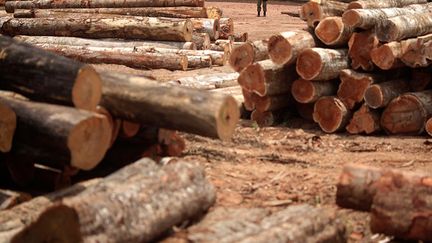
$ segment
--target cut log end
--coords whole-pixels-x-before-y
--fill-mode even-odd
[[[382,92],[382,91],[378,85],[372,85],[366,90],[364,98],[367,105],[372,108],[377,109],[375,108],[380,108],[384,101],[384,96]]]
[[[346,127],[346,130],[351,134],[356,134],[363,133],[370,134],[380,130],[379,119],[379,112],[375,110],[370,110],[369,106],[363,105],[360,109],[353,114],[353,117],[350,122]]]
[[[300,103],[310,103],[314,101],[315,96],[316,92],[315,91],[315,87],[311,81],[303,80],[304,79],[299,79],[295,81],[294,82],[292,86],[292,94],[295,100],[299,102]]]
[[[263,68],[257,63],[253,63],[255,64],[250,65],[240,73],[238,80],[238,82],[242,88],[248,90],[246,91],[254,92],[260,95],[265,95],[266,90],[265,85],[265,76]]]
[[[345,105],[338,99],[334,97],[322,97],[315,103],[313,117],[314,121],[317,122],[323,131],[328,133],[332,133],[337,131],[344,127],[348,115],[348,111]]]
[[[348,10],[353,9],[363,9],[364,7],[361,3],[361,2],[354,1],[350,3],[349,4],[347,8]]]
[[[298,56],[296,68],[298,74],[303,78],[307,80],[312,80],[317,77],[320,73],[323,66],[322,59],[321,61],[321,56],[312,49],[307,49],[300,53],[300,55]]]
[[[428,119],[428,120],[425,125],[425,129],[427,133],[431,136],[432,136],[432,118]]]
[[[230,56],[229,59],[229,63],[232,68],[236,71],[239,72],[254,62],[254,50],[253,46],[249,43],[246,43],[236,48],[232,51]]]
[[[320,40],[327,45],[333,45],[337,42],[344,30],[344,25],[340,18],[328,17],[330,18],[326,18],[319,23],[315,30],[315,33]]]
[[[98,74],[94,69],[94,68],[88,65],[84,65],[79,71],[76,78],[75,83],[72,90],[72,101],[75,107],[82,109],[88,110],[95,111],[98,104],[99,104],[102,94],[102,82]]]
[[[227,96],[224,101],[224,103],[218,113],[216,124],[217,128],[218,137],[222,140],[229,140],[232,136],[234,132],[236,125],[240,118],[240,111],[238,107],[239,107],[235,99],[231,96]]]
[[[348,10],[347,12],[346,10],[342,16],[342,19],[343,23],[352,28],[356,28],[361,21],[361,18],[357,11],[352,10]]]
[[[388,70],[395,66],[397,59],[392,50],[388,45],[383,45],[379,47],[372,50],[370,54],[372,62],[376,65],[381,69],[384,70]]]
[[[184,29],[184,41],[188,42],[192,41],[193,30],[194,30],[192,21],[189,19],[188,18],[185,22]]]
[[[120,136],[124,138],[131,138],[138,134],[139,131],[141,126],[137,123],[124,120],[124,121],[121,122],[120,131]]]
[[[0,152],[1,152],[5,153],[10,151],[12,147],[13,138],[16,127],[16,123],[17,121],[15,112],[7,106],[1,103],[0,104],[0,115],[1,113],[0,120]]]
[[[269,39],[268,46],[269,56],[272,61],[277,64],[282,64],[289,63],[292,58],[292,47],[290,43],[281,35],[274,35]]]

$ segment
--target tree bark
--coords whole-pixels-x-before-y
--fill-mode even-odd
[[[278,242],[345,242],[346,240],[344,236],[345,228],[337,219],[334,211],[329,209],[318,208],[307,205],[296,205],[274,212],[267,209],[257,208],[246,209],[242,208],[224,208],[220,207],[211,212],[198,224],[188,228],[188,232],[187,239],[192,242],[215,242],[219,241],[226,242]]]
[[[379,41],[376,35],[373,31],[366,31],[362,32],[353,33],[348,43],[349,49],[348,53],[351,60],[351,67],[354,69],[361,69],[365,71],[370,71],[374,69],[373,63],[371,59],[371,51],[379,46]]]
[[[282,65],[288,65],[293,63],[296,61],[297,57],[304,49],[311,48],[317,46],[317,42],[315,39],[314,35],[307,31],[303,30],[293,31],[283,32],[279,34],[271,36],[269,39],[268,46],[269,57],[274,63]]]
[[[427,91],[404,94],[392,100],[383,112],[381,119],[381,125],[386,132],[390,134],[423,134],[425,122],[432,116],[432,90],[427,90]]]
[[[196,33],[194,32],[192,36],[192,38],[191,42],[192,42],[196,45],[196,49],[201,50],[205,50],[210,48],[211,41],[209,36],[208,33]]]
[[[419,36],[428,34],[432,32],[432,15],[429,13],[417,13],[415,14],[410,14],[399,16],[393,17],[383,21],[384,22],[376,27],[376,33],[379,40],[383,42],[399,41],[407,38]]]
[[[350,38],[354,31],[354,29],[344,24],[341,17],[327,17],[320,21],[320,22],[315,29],[315,33],[318,38],[325,44],[332,47],[343,46],[347,44]]]
[[[335,95],[337,88],[337,83],[334,81],[310,81],[302,79],[298,79],[293,82],[291,92],[295,100],[300,103],[313,103],[323,96],[328,96]]]
[[[12,147],[13,140],[16,128],[17,122],[17,118],[15,112],[6,103],[2,102],[0,102],[0,114],[2,114],[0,117],[0,153],[6,153],[10,151]]]
[[[370,9],[389,8],[401,8],[409,5],[416,4],[423,4],[427,3],[427,0],[357,0],[359,1],[354,1],[350,3],[349,2],[348,9]]]
[[[128,16],[114,16],[116,17],[93,18],[24,18],[20,19],[14,18],[9,20],[4,23],[1,29],[2,33],[12,36],[19,35],[32,35],[63,36],[97,38],[113,38],[136,39],[158,40],[169,41],[190,41],[192,38],[192,32],[193,28],[190,20],[184,19],[160,18]]]
[[[310,1],[302,5],[300,12],[300,17],[306,21],[308,26],[312,28],[316,27],[320,21],[326,17],[337,16],[341,16],[347,8],[349,4],[338,1],[324,1],[321,3],[313,1]]]
[[[262,97],[256,94],[252,94],[252,101],[254,102],[256,110],[259,112],[264,113],[264,112],[282,110],[280,109],[286,108],[294,104],[294,100],[292,96],[289,94],[285,94],[270,96],[264,96]]]
[[[214,41],[215,40],[219,39],[220,25],[219,19],[201,18],[193,18],[189,19],[191,20],[193,27],[193,31],[199,33],[205,33],[209,34],[210,39]]]
[[[420,36],[414,39],[409,39],[401,42],[402,55],[401,59],[404,64],[412,68],[427,67],[432,63],[432,51],[429,50],[432,48],[432,33],[424,36]]]
[[[14,91],[27,96],[32,99],[67,105],[73,105],[79,109],[95,110],[101,96],[101,83],[100,78],[94,69],[89,66],[33,47],[27,44],[17,42],[7,37],[0,36],[0,44],[2,61],[0,64],[0,71],[3,81],[0,85],[1,88]]]
[[[219,38],[224,39],[229,39],[230,36],[234,34],[234,22],[232,18],[221,18],[219,19],[220,25],[220,34]]]
[[[341,100],[335,97],[331,96],[327,96],[321,98],[315,103],[313,117],[314,121],[318,123],[322,130],[327,133],[332,133],[343,130],[348,123],[352,116],[351,112]]]
[[[139,78],[134,76],[116,73],[103,73],[103,93],[101,105],[107,108],[113,116],[147,125],[182,131],[225,140],[229,139],[232,135],[239,118],[239,114],[238,107],[235,101],[231,96],[209,93],[201,91],[179,87],[165,87],[158,84],[153,81],[149,81],[143,78]]]
[[[272,95],[285,94],[290,93],[293,81],[297,79],[297,75],[294,66],[282,66],[274,64],[271,60],[264,60],[250,65],[245,69],[241,72],[238,78],[238,82],[242,88],[255,93],[261,96]]]
[[[236,101],[239,108],[240,114],[241,118],[242,117],[245,115],[244,106],[244,99],[242,91],[242,88],[238,85],[234,86],[222,88],[219,88],[211,90],[210,92],[218,93],[227,95],[231,95]]]
[[[386,70],[394,69],[406,66],[402,63],[401,59],[403,52],[402,54],[401,43],[399,42],[390,42],[385,44],[384,44],[371,50],[370,55],[372,62],[381,69]]]
[[[386,107],[392,100],[402,94],[410,91],[409,81],[402,79],[394,80],[372,85],[367,88],[364,94],[364,99],[366,104],[370,107],[375,109],[380,108]]]
[[[229,61],[230,65],[235,71],[239,72],[241,71],[253,63],[256,62],[268,59],[269,58],[267,45],[267,41],[263,40],[259,40],[252,42],[247,42],[238,47],[234,48],[230,56]]]
[[[296,66],[297,72],[303,79],[308,80],[329,80],[337,78],[339,75],[340,71],[349,67],[348,51],[345,49],[336,49],[310,48],[304,50],[300,53],[298,57]]]
[[[362,105],[359,110],[353,113],[353,117],[350,121],[348,125],[346,126],[346,130],[351,134],[358,134],[362,133],[371,134],[377,132],[381,130],[380,123],[381,112],[378,110],[374,110],[370,109],[367,105]]]
[[[0,211],[9,209],[24,202],[28,201],[32,198],[30,194],[22,192],[0,189]]]
[[[292,112],[285,110],[287,109],[281,109],[283,110],[279,110],[262,112],[255,110],[251,113],[251,120],[256,122],[259,127],[264,127],[273,126],[278,124],[284,121],[292,116]]]
[[[13,98],[0,96],[0,100],[11,108],[17,114],[17,128],[14,139],[14,147],[16,144],[18,151],[23,146],[32,148],[50,156],[45,160],[54,162],[59,161],[69,161],[69,164],[74,167],[87,170],[91,169],[101,161],[105,154],[109,146],[111,138],[111,132],[109,122],[105,117],[98,114],[66,107],[18,100]],[[32,140],[27,136],[32,133]]]
[[[210,90],[222,87],[239,85],[237,83],[237,79],[240,75],[236,72],[232,73],[215,73],[203,75],[193,76],[180,78],[172,81],[178,83],[182,86],[198,89],[205,90]]]

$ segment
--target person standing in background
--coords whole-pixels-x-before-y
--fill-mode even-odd
[[[263,16],[266,17],[267,5],[267,0],[256,0],[258,1],[257,4],[257,13],[258,11],[257,17],[260,17],[261,10],[261,6],[262,4],[263,12]]]

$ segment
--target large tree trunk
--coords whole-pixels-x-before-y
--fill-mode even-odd
[[[218,241],[230,243],[235,242],[332,242],[337,243],[346,241],[344,234],[346,229],[337,219],[334,210],[313,207],[309,205],[296,205],[274,212],[267,209],[259,208],[245,209],[247,208],[224,208],[220,207],[206,215],[202,221],[188,229],[187,239],[192,242],[218,242]]]
[[[379,46],[379,41],[376,35],[373,31],[366,31],[362,32],[353,33],[348,43],[349,49],[348,53],[351,60],[351,67],[354,69],[361,69],[366,71],[370,71],[374,69],[373,63],[371,59],[371,51]]]
[[[6,153],[10,151],[11,149],[17,123],[17,118],[15,112],[4,102],[0,102],[0,115],[1,113],[0,120],[0,153]]]
[[[381,24],[376,27],[376,33],[379,40],[384,42],[399,41],[407,38],[419,36],[428,34],[432,32],[432,15],[429,13],[418,13],[414,14],[409,14],[390,18],[386,20]]]
[[[227,140],[231,137],[239,118],[239,114],[238,107],[234,99],[230,96],[223,95],[179,87],[165,87],[158,84],[153,81],[149,81],[143,78],[123,74],[109,73],[103,73],[103,93],[101,105],[108,109],[113,116],[133,121],[152,126],[156,126],[169,129],[183,131],[205,136]]]
[[[315,29],[315,33],[318,38],[325,44],[332,47],[339,46],[343,46],[347,44],[350,38],[354,31],[354,29],[344,24],[341,17],[326,17],[319,23]]]
[[[313,117],[314,121],[318,123],[322,130],[327,133],[332,133],[343,130],[348,123],[352,116],[352,113],[341,100],[335,97],[331,96],[327,96],[321,98],[315,103]]]
[[[346,127],[346,130],[351,134],[358,134],[362,133],[371,134],[375,132],[377,132],[381,130],[380,123],[381,112],[379,110],[375,110],[371,109],[366,105],[365,104],[360,107],[360,109],[353,113],[353,116],[349,123]]]
[[[354,1],[350,3],[349,2],[348,9],[367,9],[392,8],[401,8],[409,5],[416,4],[424,4],[428,2],[427,0],[357,0],[359,1]]]
[[[172,81],[174,83],[178,83],[182,86],[198,89],[207,90],[215,89],[217,88],[237,85],[237,79],[240,75],[236,72],[232,73],[215,73],[204,75],[193,76],[180,78]]]
[[[432,63],[432,51],[430,51],[432,47],[432,33],[424,36],[420,36],[414,39],[409,39],[401,42],[402,55],[401,59],[404,64],[412,68],[427,67]]]
[[[294,66],[282,66],[274,64],[271,60],[264,60],[250,65],[240,73],[240,75],[238,78],[238,82],[242,88],[255,93],[261,96],[272,95],[285,94],[290,93],[292,82],[297,79],[297,75]]]
[[[283,32],[279,34],[270,37],[268,43],[268,50],[269,56],[272,61],[277,64],[284,65],[288,65],[293,63],[296,61],[297,57],[304,49],[316,47],[317,43],[313,34],[308,31],[302,30],[293,31]]]
[[[192,38],[192,32],[193,28],[190,20],[186,19],[159,18],[147,17],[122,16],[115,17],[93,18],[35,18],[11,19],[3,23],[1,30],[2,33],[12,36],[19,35],[33,35],[64,36],[95,38],[114,38],[137,39],[159,40],[168,41],[190,41]]]
[[[234,22],[232,18],[221,18],[220,20],[219,18],[220,26],[220,34],[219,38],[224,39],[229,39],[230,36],[234,34]]]
[[[400,96],[392,100],[383,112],[381,119],[381,125],[386,132],[392,134],[423,134],[425,122],[432,116],[432,90],[428,90],[422,92],[408,93]]]
[[[364,94],[364,99],[366,104],[370,107],[375,109],[380,108],[386,107],[393,99],[406,92],[410,91],[409,81],[405,79],[401,79],[397,80],[394,80],[372,85],[367,88]]]
[[[385,44],[384,44],[371,50],[370,55],[372,62],[381,69],[386,70],[394,69],[399,68],[405,66],[402,62],[400,58],[401,58],[403,53],[402,54],[401,43],[399,42],[390,42]]]
[[[0,63],[0,71],[3,81],[0,85],[0,87],[20,93],[34,99],[74,106],[81,109],[95,110],[101,96],[101,83],[100,78],[96,72],[92,67],[71,60],[39,49],[23,43],[19,43],[7,37],[0,36],[0,44],[2,61]]]
[[[219,39],[219,35],[220,27],[219,19],[201,18],[192,18],[189,20],[191,20],[193,27],[193,31],[199,33],[208,33],[211,40],[215,40]]]
[[[198,50],[205,50],[210,48],[211,43],[210,36],[209,37],[208,33],[196,33],[194,32],[192,36],[192,38],[191,42],[193,42]]]
[[[340,71],[349,67],[348,51],[345,49],[340,49],[332,50],[334,49],[313,48],[309,48],[301,52],[298,57],[296,66],[297,72],[303,79],[310,80],[329,80],[337,78],[339,75]]]
[[[31,195],[23,192],[21,192],[9,190],[0,189],[0,210],[6,210],[11,208],[22,203],[31,199]]]
[[[337,89],[337,85],[336,81],[310,81],[302,79],[299,79],[293,82],[291,92],[295,100],[300,103],[313,103],[323,96],[328,96],[335,95]]]
[[[324,1],[322,2],[310,1],[302,5],[300,12],[300,17],[306,21],[308,26],[314,28],[317,26],[320,21],[326,17],[337,16],[341,16],[347,8],[349,4],[338,1]]]
[[[111,139],[111,132],[108,120],[103,116],[90,112],[67,107],[24,101],[4,96],[0,96],[0,101],[8,105],[17,114],[17,128],[14,140],[14,146],[16,145],[18,150],[21,145],[27,146],[42,151],[46,154],[51,154],[49,158],[51,162],[64,161],[68,161],[71,166],[82,169],[91,169],[101,161],[105,154],[109,146]],[[31,139],[28,138],[31,133]]]
[[[230,65],[235,71],[239,72],[241,71],[253,63],[256,62],[268,59],[269,58],[267,45],[267,41],[263,40],[259,40],[252,42],[247,42],[238,47],[234,48],[230,56],[229,61]]]

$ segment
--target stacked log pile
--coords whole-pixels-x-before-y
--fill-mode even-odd
[[[425,0],[383,1],[366,0],[358,1],[327,1],[311,1],[301,6],[300,15],[307,23],[309,29],[284,32],[270,37],[267,41],[267,48],[262,48],[255,42],[249,46],[242,45],[234,49],[230,58],[230,64],[234,70],[240,73],[238,81],[243,90],[246,107],[254,113],[264,113],[258,100],[274,98],[272,93],[267,94],[256,88],[257,79],[266,84],[268,89],[278,90],[278,95],[284,95],[276,102],[285,106],[267,106],[266,122],[262,122],[263,115],[252,117],[259,125],[273,125],[275,118],[276,111],[286,111],[298,109],[300,115],[306,119],[312,119],[327,133],[346,131],[352,134],[364,133],[368,134],[384,131],[389,134],[420,134],[427,130],[432,136],[432,121],[427,122],[432,116],[432,93],[430,84],[432,77],[430,66],[431,59],[432,22],[431,18],[432,4]],[[278,76],[281,70],[289,70],[295,68],[296,72],[287,72],[282,76]],[[284,87],[291,87],[289,91],[281,87],[282,82]]]

